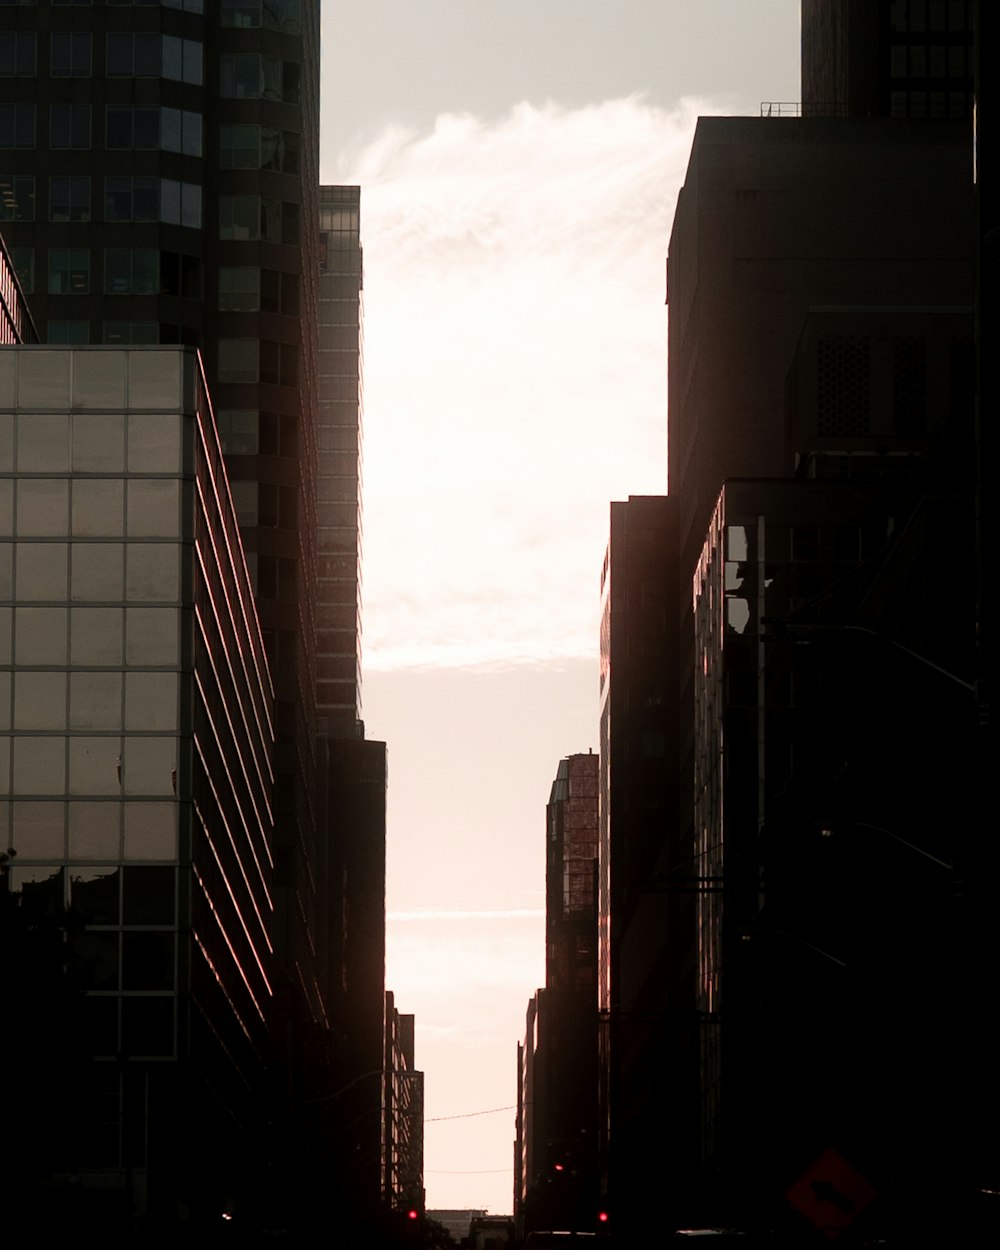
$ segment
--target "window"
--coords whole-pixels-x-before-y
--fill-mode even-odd
[[[107,248],[104,252],[104,291],[108,294],[156,294],[159,289],[159,250],[153,249]]]
[[[0,32],[0,76],[9,77],[15,76],[32,77],[36,75],[36,34],[32,32],[5,32]]]
[[[220,339],[218,347],[218,378],[220,382],[257,382],[259,367],[259,343],[257,339],[246,338],[244,339]]]
[[[158,108],[134,108],[122,105],[108,105],[106,109],[106,148],[111,149],[154,149],[159,148],[160,120]]]
[[[162,108],[160,121],[161,129],[160,145],[163,150],[196,156],[202,156],[202,115],[192,111],[169,108]]]
[[[105,202],[104,215],[106,221],[155,221],[159,219],[159,179],[152,177],[106,176],[105,181]]]
[[[203,79],[203,48],[199,41],[179,38],[175,36],[143,32],[112,32],[107,34],[107,49],[106,70],[108,77],[163,77],[171,80],[200,85]]]
[[[106,109],[106,146],[109,150],[158,149],[196,156],[202,156],[202,115],[192,111],[170,108],[134,108],[122,105],[108,105]]]
[[[150,177],[107,176],[105,177],[105,221],[157,221],[199,228],[201,223],[201,189],[200,185]]]
[[[46,341],[51,344],[89,344],[89,321],[69,321],[49,320],[47,328]]]
[[[150,249],[109,248],[104,251],[104,289],[106,294],[163,294],[195,299],[202,298],[201,258],[180,253]]]
[[[87,294],[90,289],[90,249],[77,249],[55,248],[48,251],[48,294]]]
[[[35,180],[33,176],[25,175],[0,174],[0,221],[29,221],[34,219]]]
[[[255,53],[226,53],[221,56],[220,93],[223,98],[262,98],[293,103],[298,103],[300,95],[300,66],[294,62],[289,62]]]
[[[60,221],[86,222],[91,219],[90,200],[90,177],[83,175],[52,176],[49,183],[50,197],[50,221]]]
[[[91,145],[91,113],[90,104],[50,104],[49,121],[49,147],[55,149],[88,149]]]
[[[34,273],[34,249],[30,247],[11,247],[9,251],[10,259],[24,294],[33,294],[35,286]]]
[[[103,327],[102,341],[106,344],[133,345],[142,345],[155,344],[159,342],[158,324],[154,322],[116,321],[104,321]]]
[[[225,27],[260,27],[292,33],[298,33],[300,29],[299,14],[299,0],[221,0],[221,24]]]
[[[224,196],[219,197],[219,238],[234,240],[255,240],[260,238],[260,197],[252,195]]]
[[[258,311],[261,306],[261,270],[256,267],[224,267],[219,270],[219,285],[218,308],[224,311]]]
[[[32,104],[23,104],[5,103],[0,105],[0,148],[30,149],[35,147],[36,106]]]
[[[254,124],[243,124],[239,125],[223,124],[220,128],[220,146],[219,155],[220,167],[224,169],[255,169],[260,167],[261,126]]]
[[[90,77],[92,70],[92,38],[90,32],[52,32],[51,37],[50,75],[55,78],[78,77]]]

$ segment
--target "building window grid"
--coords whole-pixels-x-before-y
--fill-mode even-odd
[[[32,221],[35,215],[35,177],[30,175],[8,174],[0,174],[0,221]]]
[[[52,175],[49,180],[49,219],[55,222],[88,222],[91,218],[91,181],[89,175]]]
[[[37,70],[37,42],[36,33],[32,31],[0,31],[0,77],[35,77]]]
[[[50,77],[55,78],[73,78],[90,77],[92,72],[92,37],[89,32],[69,31],[53,31],[50,36]]]

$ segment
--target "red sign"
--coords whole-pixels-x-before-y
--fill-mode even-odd
[[[876,1192],[860,1173],[835,1150],[828,1147],[786,1192],[786,1199],[829,1240],[834,1241],[868,1208],[876,1196]]]

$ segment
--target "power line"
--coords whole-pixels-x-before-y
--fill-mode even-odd
[[[425,1119],[424,1123],[428,1123],[476,1117],[516,1109],[516,1105],[501,1107],[468,1113],[463,1113],[454,1115],[446,1116],[433,1117]]]

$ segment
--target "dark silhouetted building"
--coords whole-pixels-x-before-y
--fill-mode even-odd
[[[63,1008],[36,1049],[20,1055],[5,1141],[24,1207],[8,1216],[42,1228],[46,1221],[99,1219],[106,1227],[128,1229],[134,1216],[159,1225],[253,1210],[253,1185],[265,1166],[269,1029],[274,982],[273,695],[253,598],[199,357],[192,349],[23,347],[0,350],[3,456],[5,641],[2,757],[4,846],[13,848],[7,887],[29,934],[58,923],[66,937],[63,985],[38,983],[34,1006],[46,1018],[65,989]],[[50,1084],[61,1096],[56,1106],[34,1096]],[[12,992],[10,1018],[29,1023]],[[12,959],[30,968],[31,950],[23,947]]]
[[[599,757],[591,753],[572,755],[560,761],[546,812],[546,984],[529,1003],[524,1044],[518,1046],[518,1111],[516,1123],[514,1214],[520,1236],[537,1229],[596,1230],[599,1202],[597,1022],[597,901]]]
[[[410,1219],[413,1212],[423,1216],[425,1202],[423,1176],[424,1073],[415,1069],[415,1016],[398,1013],[392,992],[385,994],[385,1047],[382,1132],[383,1202],[385,1209]]]

